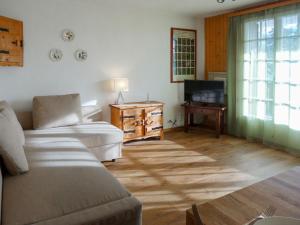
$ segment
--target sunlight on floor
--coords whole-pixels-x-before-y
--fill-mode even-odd
[[[181,225],[185,224],[185,210],[191,207],[193,203],[202,203],[220,197],[256,182],[290,167],[286,161],[291,159],[292,157],[284,153],[272,150],[257,144],[249,143],[242,140],[228,137],[219,139],[216,139],[208,135],[197,138],[193,135],[184,134],[183,137],[178,138],[170,136],[170,140],[160,141],[145,141],[129,143],[124,146],[124,158],[114,163],[108,163],[106,166],[119,180],[124,185],[143,203],[143,225],[165,225],[163,224]],[[274,170],[274,163],[276,163],[276,170]]]

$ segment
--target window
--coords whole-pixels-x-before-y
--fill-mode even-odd
[[[243,53],[243,94],[242,98],[243,104],[243,115],[257,119],[274,121],[275,124],[287,125],[293,129],[300,130],[300,14],[280,14],[273,18],[265,18],[245,21],[243,27]]]

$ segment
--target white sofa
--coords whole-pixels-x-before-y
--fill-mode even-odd
[[[16,114],[20,123],[24,130],[25,135],[27,144],[33,141],[37,142],[38,138],[44,138],[42,140],[51,137],[72,137],[77,139],[83,143],[93,154],[95,154],[99,161],[113,161],[117,159],[122,157],[123,131],[112,125],[106,122],[100,121],[101,117],[101,111],[98,107],[94,106],[94,107],[89,106],[87,107],[82,107],[83,117],[83,123],[76,125],[43,129],[37,130],[33,130],[33,125],[32,112],[20,112]]]
[[[18,152],[12,152],[11,157],[2,163],[2,174],[0,171],[0,190],[2,194],[0,198],[1,208],[1,225],[130,225],[141,225],[142,204],[123,187],[109,172],[100,161],[115,159],[121,157],[122,132],[108,123],[102,122],[93,122],[85,120],[82,124],[64,127],[52,128],[41,130],[30,130],[31,113],[21,113],[18,118],[25,129],[30,129],[24,131],[25,141],[19,140],[24,144],[21,151],[26,155],[22,173],[19,167],[10,167],[20,170],[12,177],[8,166],[9,160],[18,164],[19,157],[13,157]],[[0,153],[5,155],[4,147],[8,153],[10,144],[5,143],[11,141],[1,137],[0,133]],[[11,109],[5,111],[1,110],[8,105],[0,102],[0,120],[5,121],[8,114],[11,114]],[[17,121],[10,127],[10,131],[14,129],[19,133]],[[0,131],[4,131],[6,127],[0,124]],[[12,115],[10,119],[16,117]]]
[[[88,122],[78,125],[69,126],[63,127],[51,128],[40,130],[25,130],[26,143],[37,142],[45,142],[49,138],[57,138],[64,137],[73,138],[79,141],[89,150],[94,154],[95,154],[99,161],[109,161],[121,158],[122,154],[122,148],[123,132],[119,129],[112,125],[106,122]]]
[[[2,203],[2,225],[108,225],[141,225],[141,203],[126,190],[109,172],[97,159],[78,139],[66,138],[49,138],[49,139],[34,141],[24,147],[29,166],[29,172],[16,176],[12,176],[4,175],[3,180]]]

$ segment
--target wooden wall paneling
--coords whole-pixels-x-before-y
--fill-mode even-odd
[[[228,33],[228,14],[223,14],[225,15],[220,15],[212,17],[205,18],[205,79],[208,79],[208,72],[226,72],[227,68],[227,43],[228,37],[227,39]]]

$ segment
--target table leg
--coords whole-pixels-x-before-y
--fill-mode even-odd
[[[190,113],[190,126],[194,126],[194,114],[192,113]]]
[[[189,121],[189,114],[187,109],[185,109],[185,120],[184,124],[185,132],[188,132],[189,124],[188,125]]]
[[[186,212],[186,225],[195,225],[194,218],[194,217],[191,211],[189,210],[187,211]]]
[[[223,112],[225,111],[221,112],[221,134],[224,134],[225,123],[224,119],[225,121],[225,112]]]
[[[217,111],[216,114],[216,137],[219,138],[220,137],[221,125],[221,115],[220,111]]]

